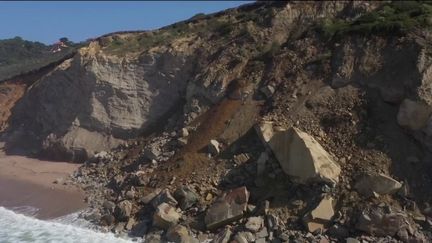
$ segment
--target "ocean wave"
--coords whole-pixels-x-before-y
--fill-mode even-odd
[[[17,211],[25,214],[22,214],[0,207],[0,243],[24,243],[28,242],[35,243],[115,243],[138,242],[128,239],[120,238],[111,233],[103,233],[92,230],[85,227],[84,222],[79,220],[76,214],[69,215],[49,221],[45,221],[30,217],[34,211],[30,208],[21,208],[21,212],[19,207]]]

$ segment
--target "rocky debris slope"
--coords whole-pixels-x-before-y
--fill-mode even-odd
[[[427,188],[432,184],[426,173],[430,170],[427,129],[430,113],[426,89],[430,81],[427,77],[427,35],[417,31],[402,35],[347,36],[337,40],[324,41],[315,29],[295,29],[291,24],[302,22],[300,17],[286,22],[291,30],[279,47],[261,56],[249,59],[242,68],[241,76],[227,78],[233,80],[221,99],[211,99],[202,93],[186,103],[184,113],[173,119],[186,118],[181,126],[166,125],[163,130],[125,145],[86,162],[74,178],[89,191],[88,201],[91,206],[86,217],[114,232],[126,232],[144,238],[149,242],[171,241],[178,242],[333,242],[337,241],[358,242],[428,242],[431,238],[430,192]],[[306,4],[291,3],[273,9],[278,13],[290,12],[292,17],[298,11],[315,14],[314,6]],[[334,4],[348,18],[357,11],[371,11],[375,6],[350,5],[346,6]],[[110,209],[125,202],[133,204],[128,218],[120,218]],[[325,16],[334,16],[324,3],[320,9]],[[198,102],[204,96],[216,104]],[[276,36],[277,29],[269,28],[270,36]]]

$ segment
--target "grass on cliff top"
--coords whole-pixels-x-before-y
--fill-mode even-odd
[[[104,45],[104,50],[108,53],[119,55],[126,53],[130,53],[144,51],[156,46],[168,45],[174,40],[181,37],[185,37],[192,34],[195,34],[201,37],[214,36],[220,40],[229,41],[236,34],[244,32],[244,23],[249,22],[253,22],[257,25],[263,27],[268,27],[271,23],[271,15],[273,12],[271,8],[260,8],[248,11],[240,10],[236,11],[224,12],[208,15],[200,13],[185,21],[179,22],[162,28],[156,31],[144,33],[137,35],[124,38],[113,35],[112,40]]]
[[[400,33],[408,31],[416,27],[430,27],[432,24],[432,2],[408,1],[395,1],[385,5],[374,11],[365,14],[353,20],[328,19],[324,20],[321,30],[326,38],[339,38],[348,34],[381,34]]]

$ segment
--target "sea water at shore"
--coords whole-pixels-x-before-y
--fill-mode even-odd
[[[86,221],[78,217],[80,211],[86,208],[83,192],[73,185],[65,185],[61,183],[53,184],[55,180],[67,177],[77,169],[80,165],[61,162],[44,161],[20,156],[10,156],[0,155],[0,243],[19,243],[23,242],[46,243],[65,243],[74,242],[78,243],[111,242],[133,242],[128,238],[120,238],[111,233],[99,232]]]
[[[111,233],[106,233],[98,232],[88,228],[88,226],[84,223],[82,224],[78,219],[78,214],[76,213],[50,220],[40,220],[35,218],[30,215],[24,215],[2,207],[0,207],[0,243],[19,243],[23,242],[40,243],[98,243],[105,243],[116,242],[120,243],[133,242],[129,239],[120,238]],[[17,211],[22,211],[31,214],[37,209],[26,207],[22,207],[20,208],[16,208]]]

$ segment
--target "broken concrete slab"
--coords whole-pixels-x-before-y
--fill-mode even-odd
[[[303,219],[304,222],[309,232],[314,232],[318,230],[319,230],[323,231],[327,225],[331,220],[333,217],[335,213],[333,209],[333,198],[329,197],[324,197],[320,202],[314,209],[307,213]]]
[[[278,160],[284,172],[295,180],[300,183],[305,183],[311,180],[321,181],[333,184],[338,182],[338,178],[341,171],[339,166],[324,149],[313,137],[306,133],[296,128],[292,127],[285,131],[278,131],[272,136],[269,142],[270,147]]]
[[[357,181],[355,185],[355,189],[362,194],[368,197],[373,196],[375,192],[380,195],[392,194],[398,191],[402,187],[401,183],[386,175],[382,174],[365,174]]]
[[[247,203],[249,199],[250,192],[244,187],[239,187],[241,188],[234,189],[218,198],[209,208],[205,217],[205,222],[208,230],[212,230],[230,223],[242,218],[247,208]]]

